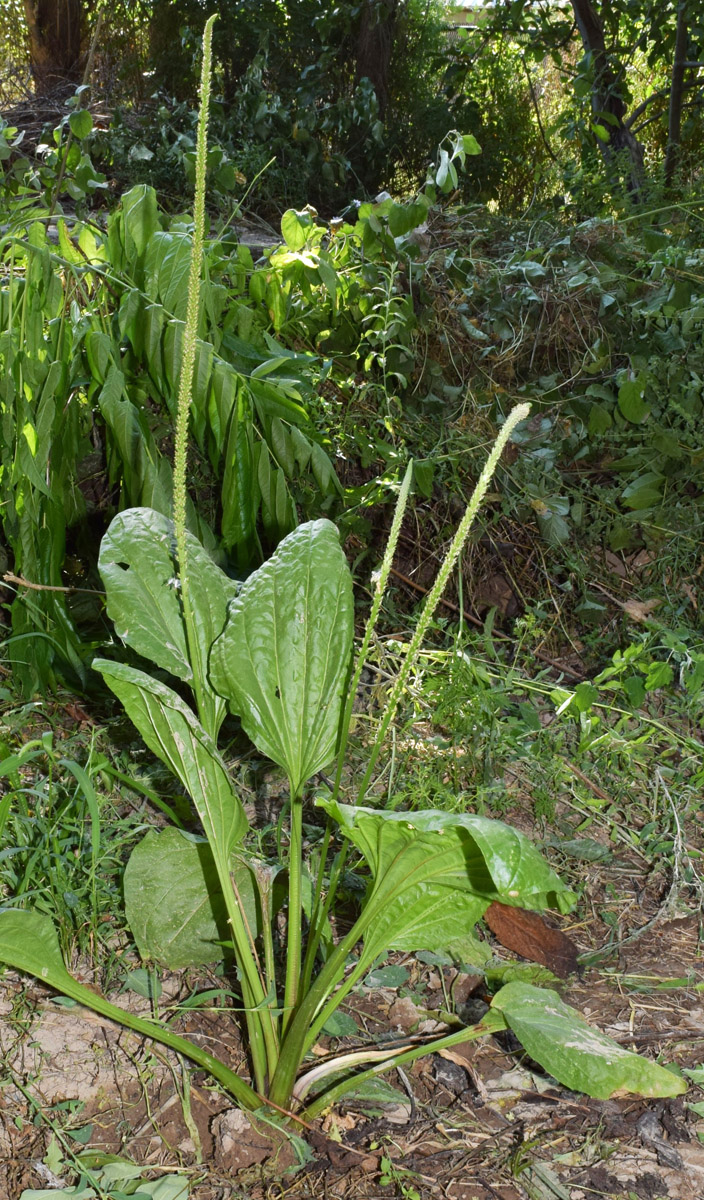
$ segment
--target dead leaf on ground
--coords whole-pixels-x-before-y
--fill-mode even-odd
[[[628,557],[627,561],[629,568],[636,570],[642,569],[652,564],[654,560],[652,553],[647,550],[642,550]]]
[[[495,606],[502,616],[515,616],[519,610],[518,600],[507,578],[502,573],[495,573],[483,580],[477,589],[474,596],[474,605],[478,612]]]
[[[682,581],[680,585],[680,590],[684,593],[691,603],[696,612],[698,609],[698,604],[696,594],[691,585],[686,581]]]
[[[625,578],[627,573],[626,567],[622,558],[615,554],[609,550],[605,550],[605,563],[614,574],[621,578]]]
[[[652,598],[646,601],[629,600],[621,604],[623,611],[633,619],[641,622],[646,620],[649,616],[661,603],[660,599]]]
[[[577,970],[578,950],[572,940],[559,930],[547,925],[539,914],[520,908],[493,902],[484,914],[484,919],[491,930],[505,948],[546,967],[561,978],[566,978]]]

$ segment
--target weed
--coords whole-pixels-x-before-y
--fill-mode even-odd
[[[500,988],[482,1022],[421,1045],[353,1051],[299,1073],[308,1051],[347,995],[390,949],[445,951],[472,944],[471,928],[494,900],[533,907],[569,906],[572,898],[528,841],[514,830],[488,818],[428,810],[410,813],[370,809],[362,804],[436,609],[512,431],[528,412],[521,406],[509,415],[483,469],[425,603],[377,728],[353,806],[339,800],[354,700],[391,571],[411,484],[410,467],[403,481],[356,666],[352,668],[353,608],[351,575],[333,525],[324,519],[299,526],[239,589],[187,530],[187,449],[197,355],[212,17],[204,38],[195,213],[176,425],[172,523],[149,508],[130,509],[115,519],[102,543],[100,565],[110,612],[125,642],[153,666],[187,685],[194,708],[158,676],[120,662],[94,661],[152,751],[169,765],[192,797],[206,840],[187,839],[175,828],[147,836],[131,857],[124,885],[131,924],[144,955],[193,962],[212,956],[214,943],[232,951],[237,967],[253,1080],[250,1085],[224,1063],[160,1024],[129,1014],[76,982],[66,970],[51,922],[35,911],[0,912],[0,959],[38,975],[53,987],[204,1065],[246,1110],[266,1105],[290,1117],[296,1103],[309,1119],[350,1089],[434,1050],[508,1027],[518,1032],[529,1053],[566,1083],[604,1097],[621,1088],[661,1095],[677,1094],[686,1087],[675,1075],[620,1048],[585,1024],[557,995],[515,980]],[[288,780],[287,855],[267,864],[251,856],[244,841],[249,819],[216,744],[228,707],[259,751],[282,768]],[[366,862],[367,886],[357,919],[337,945],[330,942],[328,919],[351,844]],[[304,858],[303,805],[307,784],[336,757],[335,782],[316,801],[328,818],[314,884]],[[274,880],[285,867],[287,879],[285,938],[279,943]],[[457,183],[453,157],[442,148],[434,186]],[[326,865],[336,825],[344,839],[341,851]],[[293,237],[307,224],[298,214],[288,222]],[[459,138],[452,156],[461,158],[471,147]],[[303,954],[304,911],[310,928]],[[347,958],[362,943],[352,970]]]

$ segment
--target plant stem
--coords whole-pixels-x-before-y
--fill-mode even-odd
[[[199,644],[190,597],[186,527],[187,469],[190,406],[196,354],[204,238],[208,123],[211,80],[212,30],[216,17],[215,13],[206,22],[203,38],[203,54],[200,85],[200,104],[197,137],[193,228],[188,285],[188,294],[176,419],[173,479],[173,512],[177,565],[188,651],[193,673],[193,687],[198,715],[206,731],[213,737],[218,736],[214,698],[207,685],[207,649]],[[260,1085],[275,1067],[278,1050],[272,1015],[265,1013],[267,994],[256,964],[241,912],[232,888],[227,858],[216,845],[212,847],[220,885],[226,903],[236,956],[241,972],[251,1055],[257,1081]]]
[[[193,684],[198,715],[209,733],[214,737],[218,731],[213,728],[212,702],[208,703],[207,690],[204,683],[207,664],[201,661],[201,653],[195,632],[189,585],[186,528],[187,488],[187,471],[190,407],[196,355],[204,238],[207,152],[207,138],[211,79],[212,31],[216,17],[214,13],[206,22],[203,38],[203,54],[200,85],[200,103],[197,135],[193,229],[188,284],[188,292],[176,417],[173,475],[173,511],[177,564],[189,655],[193,671]]]
[[[412,459],[408,466],[399,491],[392,522],[381,566],[375,580],[375,587],[372,605],[355,666],[342,719],[340,740],[332,799],[336,800],[339,793],[354,704],[358,686],[376,624],[391,570],[410,490],[413,471]]]
[[[133,1030],[141,1035],[161,1043],[182,1054],[206,1070],[223,1085],[243,1108],[251,1110],[262,1105],[262,1098],[234,1072],[219,1060],[188,1040],[176,1034],[161,1024],[138,1016],[113,1004],[66,974],[60,985],[60,990],[79,1003]]]
[[[479,1039],[506,1028],[506,1023],[500,1013],[490,1010],[478,1025],[461,1029],[431,1042],[425,1042],[399,1054],[392,1055],[368,1070],[347,1078],[331,1088],[312,1102],[303,1112],[304,1119],[310,1121],[329,1108],[343,1095],[363,1082],[377,1076],[387,1070],[410,1063],[423,1056],[456,1045]]]
[[[502,452],[515,426],[527,417],[530,411],[530,404],[521,404],[512,410],[504,423],[475,487],[471,497],[434,584],[428,594],[400,672],[390,695],[385,714],[379,727],[371,753],[368,765],[357,795],[357,803],[361,803],[367,791],[378,757],[412,669],[416,661],[429,625],[463,547],[497,466]]]
[[[301,880],[302,870],[302,801],[300,797],[293,797],[293,790],[289,779],[292,798],[290,812],[289,879],[286,967],[284,1006],[282,1025],[284,1035],[291,1022],[298,999],[301,972],[302,918]]]
[[[304,994],[289,1026],[281,1046],[277,1068],[271,1084],[270,1097],[273,1102],[286,1107],[290,1101],[297,1072],[303,1056],[311,1043],[311,1029],[322,1006],[343,975],[347,958],[359,941],[368,926],[388,899],[370,897],[357,920],[347,934],[331,953],[311,987]]]
[[[328,815],[326,822],[320,855],[320,859],[312,903],[309,930],[301,976],[301,990],[304,994],[310,985],[310,981],[315,958],[322,934],[322,929],[326,912],[321,913],[321,902],[325,872],[332,832],[332,823]]]
[[[399,492],[381,566],[376,577],[372,605],[356,661],[341,721],[335,780],[333,785],[332,799],[336,800],[339,793],[355,698],[391,570],[412,481],[413,466],[412,459],[408,465]],[[325,921],[334,902],[337,887],[343,871],[348,851],[348,842],[343,843],[337,870],[331,880],[325,904],[321,912],[320,903],[325,864],[330,842],[330,823],[328,819],[312,909],[309,934],[302,974],[302,992],[307,992]]]

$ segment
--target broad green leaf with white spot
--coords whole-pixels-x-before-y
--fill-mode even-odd
[[[213,647],[210,660],[211,680],[217,692],[226,698],[257,748],[286,770],[296,794],[306,780],[330,762],[335,751],[343,692],[348,672],[353,632],[353,606],[351,577],[335,526],[325,519],[300,526],[280,543],[273,557],[249,577],[230,606],[226,628]]]
[[[148,747],[175,773],[192,799],[214,854],[224,861],[243,836],[248,824],[241,801],[234,791],[228,772],[212,739],[206,732],[188,705],[172,689],[143,672],[122,664],[96,658],[92,666],[100,672],[141,734]]]
[[[634,1094],[652,1097],[667,1097],[681,1094],[687,1090],[687,1082],[667,1069],[620,1046],[605,1034],[593,1028],[576,1010],[565,1004],[555,991],[538,988],[526,983],[512,982],[503,987],[492,1000],[492,1008],[498,1010],[531,1056],[563,1085],[599,1099]]]
[[[169,827],[160,832],[151,829],[132,852],[125,871],[124,888],[126,916],[142,958],[152,960],[172,970],[222,961],[226,953],[223,944],[231,940],[224,900],[220,891],[216,868],[208,843]],[[237,896],[244,910],[248,926],[255,935],[259,925],[255,889],[251,873],[244,864],[234,861],[230,869],[237,886]]]
[[[633,379],[626,379],[620,386],[618,392],[618,406],[622,414],[629,422],[638,424],[645,420],[650,412],[650,407],[644,399],[646,383],[644,376],[640,375]]]

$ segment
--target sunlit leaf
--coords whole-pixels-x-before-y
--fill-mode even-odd
[[[213,685],[240,717],[245,730],[258,748],[288,772],[294,791],[331,760],[335,748],[344,686],[349,666],[353,627],[353,608],[351,578],[335,526],[323,520],[302,525],[281,542],[272,558],[247,579],[238,596],[231,602],[226,629],[213,648],[210,667]]]

